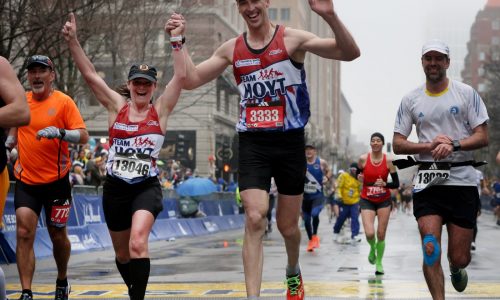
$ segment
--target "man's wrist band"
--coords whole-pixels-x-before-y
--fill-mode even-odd
[[[183,40],[183,36],[181,35],[177,35],[179,36],[171,36],[170,38],[170,42],[182,42]]]
[[[59,128],[59,132],[61,135],[60,139],[63,139],[64,138],[66,134],[66,130],[63,128]]]
[[[170,37],[170,42],[173,50],[177,51],[182,49],[182,47],[185,42],[185,37],[180,35],[178,36],[174,36]]]

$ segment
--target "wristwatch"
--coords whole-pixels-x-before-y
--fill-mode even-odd
[[[453,149],[454,153],[455,151],[459,151],[461,148],[460,141],[458,140],[454,140],[452,141]]]

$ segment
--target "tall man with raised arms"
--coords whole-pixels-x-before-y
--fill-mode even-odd
[[[321,38],[312,33],[278,25],[271,23],[267,12],[270,5],[270,0],[235,0],[240,14],[246,23],[248,31],[223,43],[210,58],[196,66],[189,60],[185,89],[194,89],[220,76],[227,67],[231,65],[241,95],[239,120],[236,126],[239,136],[239,185],[245,209],[246,219],[243,252],[243,261],[247,294],[250,299],[257,298],[260,293],[263,265],[263,246],[262,241],[267,223],[266,216],[271,177],[275,177],[278,193],[277,226],[284,239],[288,258],[286,272],[288,290],[286,299],[304,299],[304,293],[299,261],[300,232],[298,224],[302,198],[306,163],[304,153],[304,128],[310,116],[310,106],[303,63],[307,51],[328,59],[351,61],[360,56],[360,51],[353,38],[338,17],[331,0],[309,0],[310,8],[327,22],[336,38]],[[183,17],[175,13],[171,18],[171,29],[175,28],[175,20]]]

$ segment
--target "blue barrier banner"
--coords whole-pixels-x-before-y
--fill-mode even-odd
[[[100,244],[102,248],[107,248],[112,246],[112,241],[106,224],[88,224],[87,227],[90,234],[98,244]]]
[[[13,263],[16,261],[15,250],[15,244],[13,248],[13,246],[10,241],[14,240],[15,242],[15,232],[0,232],[0,248],[1,246],[0,252],[1,250],[0,257],[0,263]]]
[[[223,230],[230,230],[244,227],[244,215],[239,215],[237,205],[231,200],[224,200],[206,199],[201,201],[200,208],[208,216],[203,218],[180,218],[179,203],[177,198],[163,198],[164,209],[158,216],[149,238],[150,241],[161,240],[167,240],[171,238],[205,235]],[[112,242],[105,221],[102,205],[102,196],[96,195],[74,194],[73,202],[68,223],[68,234],[72,247],[72,252],[87,251],[112,247]],[[16,219],[13,194],[8,194],[3,219],[5,227],[0,234],[0,263],[15,262],[16,234]],[[40,258],[52,256],[52,243],[45,224],[45,213],[43,209],[39,219],[34,245],[35,257]]]
[[[81,226],[91,224],[100,224],[105,223],[104,213],[102,207],[102,197],[94,195],[86,195],[78,194],[74,195],[73,202],[74,207],[78,225]]]
[[[192,230],[188,220],[193,220],[191,219],[172,219],[171,222],[172,227],[176,234],[175,238],[176,237],[190,236],[194,234]]]
[[[219,202],[221,212],[222,210],[222,215],[234,215],[239,213],[239,209],[235,202],[236,201],[225,200],[220,200]]]
[[[216,200],[204,200],[200,201],[200,210],[208,216],[219,216],[223,215],[223,213],[219,204],[220,201]]]
[[[178,218],[180,215],[180,213],[177,199],[173,198],[163,198],[163,210],[158,214],[157,219]]]
[[[224,200],[201,200],[200,203],[200,210],[204,212],[208,216],[222,216],[238,214],[240,210],[234,201]]]
[[[206,218],[190,218],[188,223],[192,231],[195,236],[198,236],[207,234],[208,232],[203,222],[203,220]]]
[[[71,244],[71,252],[78,252],[96,249],[103,249],[102,245],[98,241],[97,237],[90,232],[87,226],[82,226],[78,227],[68,227],[68,237]]]
[[[245,220],[245,216],[242,214],[238,215],[228,216],[226,216],[226,220],[228,223],[230,229],[235,229],[244,227]]]
[[[233,229],[233,227],[230,223],[229,220],[231,219],[227,216],[209,216],[205,218],[211,221],[211,222],[216,224],[219,230],[224,231],[228,230]]]
[[[207,233],[214,233],[220,231],[221,229],[219,225],[214,219],[210,219],[209,217],[202,219],[202,222],[205,228]],[[217,218],[221,218],[219,217],[214,217]]]
[[[16,230],[16,216],[14,202],[14,198],[13,194],[8,194],[6,200],[5,208],[4,209],[3,222],[5,226],[2,231],[11,231],[15,232]],[[45,214],[43,210],[42,210],[37,226],[38,228],[45,227]]]
[[[35,256],[38,257],[45,257],[52,256],[52,242],[46,228],[41,228],[37,229],[35,238],[34,247]],[[15,245],[16,242],[15,233],[12,241]],[[15,247],[17,246],[13,245],[13,249],[17,248]]]
[[[167,240],[173,237],[177,237],[179,236],[175,229],[174,230],[175,223],[173,220],[165,219],[157,219],[153,226],[152,230],[152,234],[154,235],[157,240]]]

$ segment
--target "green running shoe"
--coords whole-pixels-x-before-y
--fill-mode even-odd
[[[460,269],[455,273],[451,272],[451,280],[452,284],[456,291],[461,292],[462,292],[466,289],[468,282],[468,277],[467,273],[465,269]]]

